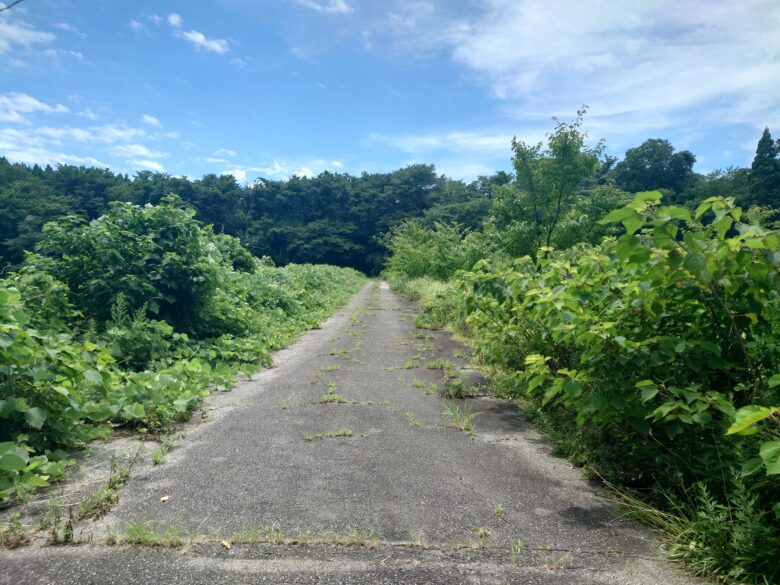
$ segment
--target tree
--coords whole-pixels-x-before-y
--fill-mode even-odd
[[[546,150],[541,142],[533,146],[515,138],[512,142],[513,158],[516,180],[514,184],[495,187],[493,194],[492,222],[507,251],[512,255],[535,254],[539,246],[550,246],[562,218],[574,203],[583,181],[594,176],[599,167],[604,144],[600,142],[593,148],[585,146],[587,135],[581,128],[586,108],[581,108],[573,122],[562,122],[555,119],[555,128],[548,136]]]
[[[775,142],[772,138],[768,128],[765,128],[761,138],[758,143],[755,157],[753,161],[749,175],[750,181],[750,204],[771,207],[780,207],[780,144]]]
[[[669,141],[661,139],[648,139],[638,147],[627,150],[624,159],[615,166],[615,182],[618,187],[630,192],[637,192],[661,189],[669,189],[679,194],[687,187],[693,173],[692,169],[696,159],[694,154],[687,150],[677,152]]]

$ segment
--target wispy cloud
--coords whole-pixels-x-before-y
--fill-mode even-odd
[[[765,124],[780,124],[780,4],[775,0],[747,0],[739,4],[728,0],[712,0],[704,9],[698,0],[649,0],[631,3],[597,0],[484,0],[479,11],[438,10],[443,4],[400,0],[389,4],[387,21],[373,26],[392,34],[398,46],[416,52],[443,51],[473,80],[487,88],[493,97],[520,121],[553,115],[571,116],[577,107],[586,102],[605,129],[618,135],[625,123],[638,123],[648,117],[671,128],[684,123],[687,127],[709,128],[731,123],[761,127]]]
[[[197,50],[203,50],[220,54],[224,54],[230,50],[230,46],[228,41],[224,39],[214,38],[210,38],[200,31],[194,29],[189,31],[182,30],[183,18],[179,13],[170,13],[166,19],[171,28],[173,28],[173,35],[178,38],[186,41],[193,45]],[[161,21],[161,17],[157,17]]]
[[[184,31],[176,30],[174,34],[179,38],[185,40],[195,46],[199,50],[204,50],[220,54],[224,54],[230,50],[229,44],[227,40],[215,38],[209,38],[201,32],[196,30]]]
[[[155,117],[151,115],[147,114],[142,114],[141,121],[146,124],[151,126],[160,127],[161,125],[160,121]]]
[[[513,134],[506,132],[445,131],[438,132],[399,134],[387,134],[373,133],[368,136],[370,141],[387,145],[410,154],[421,155],[444,151],[461,153],[474,152],[509,152],[510,146]],[[544,137],[542,132],[539,137]]]
[[[323,13],[342,14],[347,14],[353,12],[353,7],[345,0],[329,0],[325,1],[305,0],[295,0],[295,3],[300,6]]]
[[[226,156],[233,157],[237,154],[235,150],[233,150],[225,148],[220,148],[213,153],[215,157]]]
[[[143,157],[150,159],[161,158],[167,156],[167,153],[159,151],[154,151],[143,145],[133,143],[129,144],[123,144],[118,146],[113,149],[114,154],[120,157],[127,158],[132,158]]]
[[[12,92],[0,95],[0,121],[14,123],[28,123],[29,121],[24,115],[38,112],[45,113],[66,113],[70,109],[61,104],[51,105],[44,103],[29,95],[24,93]]]
[[[131,161],[134,166],[138,168],[150,170],[161,173],[166,171],[163,165],[156,161],[150,160],[134,160]]]
[[[56,40],[56,36],[51,33],[38,30],[33,26],[20,21],[15,21],[4,18],[0,18],[0,54],[6,53],[16,47],[29,48],[35,45],[44,44],[50,44]]]

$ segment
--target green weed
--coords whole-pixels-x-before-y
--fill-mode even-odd
[[[304,440],[309,441],[317,440],[321,439],[343,437],[352,437],[354,432],[350,429],[345,427],[339,429],[328,431],[324,433],[311,434],[307,434],[304,436]]]
[[[447,409],[444,413],[451,426],[465,432],[469,437],[474,437],[475,431],[473,420],[476,414],[472,413],[469,403],[464,404],[462,410],[456,402],[450,401]]]

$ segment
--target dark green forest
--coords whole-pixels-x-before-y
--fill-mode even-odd
[[[0,157],[0,261],[17,265],[41,238],[45,222],[70,213],[91,221],[104,214],[112,201],[155,205],[172,192],[195,210],[197,220],[213,226],[214,231],[238,237],[256,257],[268,256],[278,265],[290,263],[323,263],[352,267],[370,275],[381,271],[386,251],[384,235],[407,219],[416,218],[429,227],[437,222],[480,231],[487,223],[497,228],[508,249],[517,256],[532,251],[534,244],[513,231],[524,212],[522,203],[511,195],[512,184],[524,189],[528,179],[501,171],[466,184],[437,174],[433,165],[413,165],[388,173],[364,173],[358,176],[325,172],[314,178],[293,177],[287,181],[259,180],[243,187],[231,176],[206,175],[197,181],[143,170],[132,177],[103,169],[63,165],[42,167],[14,164]],[[627,198],[627,193],[659,189],[668,201],[691,208],[711,196],[732,196],[745,210],[756,205],[767,210],[780,206],[780,175],[777,144],[766,129],[759,142],[752,168],[729,168],[701,174],[694,171],[696,156],[688,151],[678,151],[666,140],[652,138],[626,152],[622,161],[604,154],[598,146],[563,203],[553,237],[545,237],[545,244],[566,247],[578,241],[596,241],[604,231],[594,226],[596,219]],[[777,219],[772,213],[763,211],[764,222]],[[523,156],[533,157],[535,146],[531,145]]]

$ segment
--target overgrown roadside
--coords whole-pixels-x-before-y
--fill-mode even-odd
[[[84,546],[28,547],[0,555],[6,571],[0,579],[22,584],[57,575],[60,583],[109,582],[139,583],[151,575],[164,580],[175,569],[178,579],[193,583],[268,579],[277,582],[364,583],[393,582],[448,583],[475,580],[485,583],[541,582],[572,583],[692,583],[659,558],[654,535],[621,518],[593,487],[565,462],[551,457],[548,448],[513,404],[485,396],[464,400],[456,395],[483,394],[482,379],[469,366],[469,350],[443,333],[418,329],[412,324],[416,308],[379,283],[369,285],[320,329],[308,332],[298,343],[275,354],[276,368],[266,369],[231,392],[210,397],[209,422],[193,425],[159,466],[146,457],[138,463],[121,492],[118,504],[99,520],[75,526]]]

